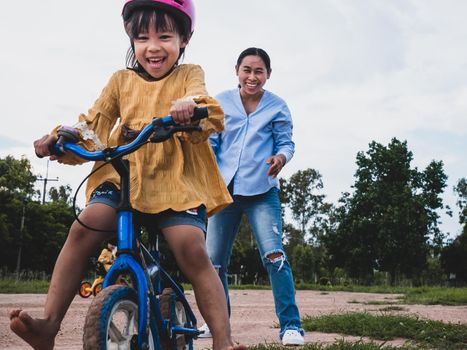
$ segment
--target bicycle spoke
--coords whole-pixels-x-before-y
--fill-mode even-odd
[[[125,338],[121,332],[118,328],[114,323],[115,322],[111,322],[109,326],[108,334],[109,336],[109,340],[114,343],[118,343],[117,344],[125,340]]]

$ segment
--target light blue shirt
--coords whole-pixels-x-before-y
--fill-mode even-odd
[[[211,134],[210,140],[218,165],[227,186],[233,181],[234,195],[250,196],[264,193],[273,187],[279,188],[279,179],[267,175],[270,165],[265,162],[271,155],[283,154],[288,162],[294,154],[295,145],[292,139],[292,132],[293,126],[290,112],[284,100],[269,91],[265,91],[255,111],[248,116],[245,110],[240,95],[239,88],[225,91],[216,96],[225,113],[225,122],[224,131],[219,134]]]

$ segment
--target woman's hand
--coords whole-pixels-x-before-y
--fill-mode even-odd
[[[185,100],[182,99],[175,101],[169,111],[175,123],[182,125],[188,125],[193,124],[191,119],[193,115],[194,108],[198,105],[194,101],[190,100]]]
[[[277,177],[277,176],[282,169],[286,162],[286,158],[283,154],[280,154],[269,157],[265,163],[270,164],[270,167],[267,175],[273,177],[273,178]]]

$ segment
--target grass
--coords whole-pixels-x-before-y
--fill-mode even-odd
[[[370,301],[365,303],[372,305],[415,304],[434,305],[434,304],[447,305],[467,305],[467,288],[426,287],[411,288],[407,287],[373,286],[324,286],[313,284],[297,285],[297,289],[308,290],[319,290],[323,295],[338,291],[373,293],[402,294],[398,301],[391,300],[385,301]],[[49,282],[47,278],[29,274],[21,274],[19,281],[13,274],[0,276],[0,293],[47,293]],[[270,289],[270,285],[242,285],[240,286],[230,286],[229,289],[246,290],[265,290]],[[191,289],[191,285],[183,283],[183,287],[187,290]],[[349,303],[359,303],[354,300]]]
[[[349,342],[342,340],[329,345],[317,344],[307,344],[299,350],[394,350],[434,349],[453,350],[467,349],[467,325],[455,324],[446,324],[438,321],[424,320],[414,316],[403,316],[387,314],[383,312],[399,311],[404,310],[399,304],[416,304],[467,305],[467,288],[422,287],[418,288],[378,286],[328,286],[306,285],[306,290],[319,290],[323,294],[330,294],[335,291],[339,290],[355,292],[402,294],[398,301],[372,301],[365,303],[371,305],[389,305],[381,310],[384,314],[376,316],[368,313],[352,313],[337,315],[325,315],[317,317],[303,317],[303,327],[308,331],[315,331],[342,334],[369,338],[380,342],[366,341]],[[21,275],[22,279],[18,280],[13,276],[4,276],[0,280],[0,293],[46,293],[50,282],[40,276]],[[286,348],[276,344],[261,344],[250,348],[254,350],[277,350]],[[410,343],[396,347],[384,344],[384,342],[396,338],[407,339]],[[232,289],[246,290],[251,289],[271,289],[266,285],[245,285],[243,286],[232,286]],[[190,285],[184,285],[185,290],[191,289]]]
[[[303,283],[299,283],[295,285],[297,290],[314,290],[331,292],[334,291],[355,292],[368,293],[376,293],[399,294],[403,294],[413,288],[407,287],[396,286],[380,285],[369,286],[359,285],[326,285]]]
[[[367,337],[385,341],[400,338],[406,339],[425,348],[452,350],[467,348],[467,325],[447,323],[438,321],[426,320],[413,316],[405,316],[385,314],[381,315],[374,315],[363,312],[359,312],[311,317],[307,316],[303,318],[303,328],[308,331],[316,331],[328,333],[336,333],[362,337]]]
[[[424,348],[405,345],[400,347],[396,347],[388,345],[382,345],[371,342],[365,342],[361,341],[355,342],[349,342],[341,340],[331,344],[327,345],[317,344],[308,343],[297,349],[304,350],[413,350],[424,349]],[[277,345],[262,344],[249,347],[250,350],[281,350],[290,349],[283,346]]]
[[[414,288],[407,290],[402,301],[403,303],[410,304],[416,304],[433,305],[437,304],[444,305],[467,305],[467,288],[453,288],[431,287],[420,287],[418,288]]]
[[[381,308],[378,310],[384,312],[399,311],[405,311],[408,309],[399,306],[395,306],[391,305],[392,306],[383,307],[385,308]]]
[[[402,294],[398,302],[390,301],[385,302],[383,301],[366,302],[369,304],[379,305],[400,303],[401,304],[412,304],[433,305],[437,304],[442,305],[467,305],[467,288],[437,287],[411,287],[377,286],[362,286],[358,285],[338,286],[326,286],[311,284],[300,284],[295,287],[299,290],[317,290],[323,292],[343,291],[350,292],[392,294]]]
[[[5,278],[0,280],[0,293],[10,294],[27,293],[36,294],[40,294],[47,293],[49,285],[49,280],[17,280],[14,278]]]

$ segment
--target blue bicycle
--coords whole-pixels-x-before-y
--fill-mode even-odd
[[[103,289],[95,298],[87,313],[84,327],[83,348],[91,350],[101,349],[106,350],[120,349],[137,350],[178,350],[193,349],[193,340],[202,332],[198,332],[196,318],[185,297],[182,289],[161,266],[158,251],[154,246],[145,247],[135,231],[131,205],[129,180],[130,176],[129,162],[122,157],[135,151],[148,142],[156,143],[165,141],[177,132],[200,130],[198,126],[182,126],[174,124],[171,116],[153,119],[130,144],[90,152],[76,144],[79,139],[75,129],[64,127],[58,131],[59,138],[52,151],[55,155],[70,152],[86,160],[93,161],[104,161],[111,164],[120,176],[120,203],[117,216],[117,258],[108,272],[103,283]],[[207,108],[196,108],[192,120],[199,120],[207,117]],[[127,286],[116,284],[121,275],[130,277],[131,285]],[[162,290],[162,285],[168,286]]]

